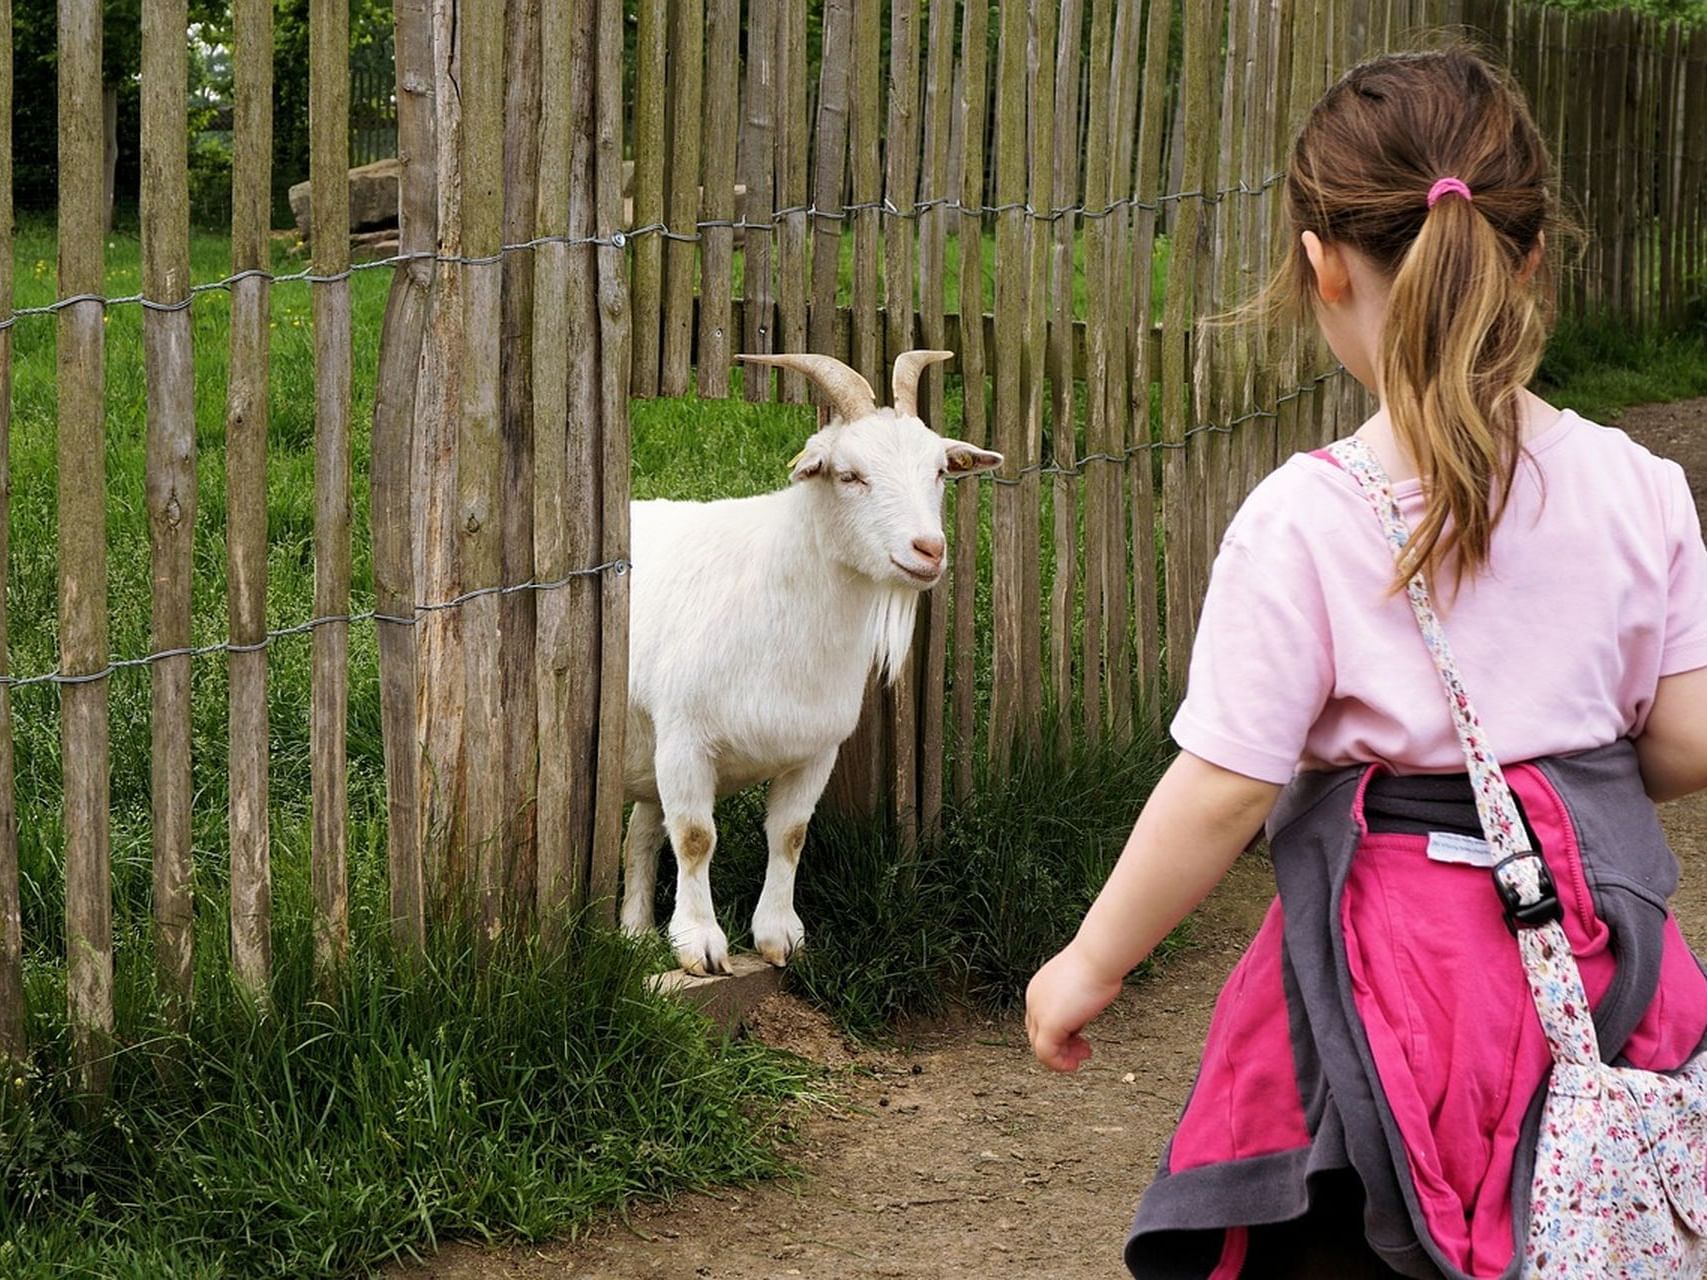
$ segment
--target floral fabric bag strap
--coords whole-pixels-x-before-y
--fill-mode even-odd
[[[1492,873],[1496,888],[1504,904],[1507,922],[1516,934],[1530,991],[1555,1063],[1600,1064],[1599,1047],[1580,973],[1561,924],[1562,912],[1552,877],[1540,852],[1534,846],[1466,689],[1424,578],[1419,573],[1407,586],[1408,599],[1443,687],[1470,778],[1485,839],[1499,857]],[[1409,530],[1398,507],[1385,469],[1365,442],[1354,437],[1338,441],[1327,450],[1359,486],[1380,521],[1396,560],[1409,540]]]

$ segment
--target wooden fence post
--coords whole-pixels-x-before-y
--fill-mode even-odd
[[[588,881],[588,900],[596,905],[596,919],[613,920],[624,801],[623,772],[628,677],[629,579],[626,572],[607,571],[602,577],[602,632],[598,716],[597,790]],[[604,562],[624,562],[629,554],[630,432],[627,391],[631,357],[627,279],[623,248],[607,243],[598,248],[598,290],[600,329],[602,462],[602,548]],[[606,241],[612,240],[621,220],[622,120],[622,0],[599,0],[595,172],[599,236]]]
[[[984,312],[982,218],[987,86],[987,5],[969,3],[963,10],[959,113],[962,157],[960,203],[956,237],[960,264],[960,361],[963,391],[963,439],[983,448],[988,436],[982,316]],[[979,647],[976,629],[975,606],[978,571],[979,506],[981,485],[975,482],[960,482],[955,491],[955,531],[952,572],[954,677],[953,710],[955,763],[954,794],[962,802],[971,794],[975,766],[976,664]]]
[[[387,866],[392,942],[400,958],[419,959],[425,948],[425,889],[420,817],[415,568],[410,477],[414,445],[418,374],[435,270],[429,259],[436,243],[436,165],[431,150],[433,105],[431,35],[428,0],[394,0],[396,83],[400,177],[400,254],[407,258],[393,276],[383,324],[373,410],[370,480],[377,639],[387,808]]]
[[[665,247],[661,395],[680,396],[688,391],[693,340],[693,302],[698,249],[696,227],[701,203],[700,142],[705,119],[702,109],[703,55],[705,5],[698,0],[671,5],[670,29],[669,162],[665,195],[668,227],[673,237]]]
[[[634,61],[635,77],[634,122],[633,227],[654,227],[664,221],[664,83],[668,27],[666,0],[638,0]],[[658,390],[663,239],[654,233],[637,236],[631,248],[633,267],[633,395],[652,397]]]
[[[226,429],[229,668],[229,806],[231,944],[234,978],[251,998],[265,1003],[271,978],[271,892],[268,790],[268,726],[266,624],[267,543],[266,482],[270,294],[268,230],[271,210],[272,12],[270,0],[234,0],[233,273],[249,273],[232,285],[230,355]]]
[[[504,773],[500,803],[503,828],[504,894],[510,918],[506,927],[523,928],[533,917],[537,868],[535,800],[539,783],[538,715],[535,666],[537,594],[523,589],[500,597],[500,653],[499,696],[504,725]],[[503,465],[500,483],[502,536],[500,579],[507,587],[534,581],[534,451],[533,346],[535,250],[505,251],[501,285],[500,404]],[[540,173],[541,25],[540,0],[509,0],[506,14],[504,64],[502,241],[509,246],[528,242],[534,235]]]
[[[1052,481],[1054,558],[1049,614],[1051,692],[1056,716],[1054,754],[1058,760],[1067,760],[1074,742],[1074,626],[1078,577],[1077,474],[1074,315],[1075,240],[1078,221],[1072,210],[1078,199],[1082,149],[1079,144],[1081,116],[1080,87],[1083,0],[1061,0],[1053,87],[1050,202],[1052,206],[1052,242],[1048,263],[1052,291],[1047,320],[1047,375],[1051,391],[1052,461],[1056,471]]]
[[[919,187],[922,200],[934,203],[922,216],[919,264],[920,318],[925,348],[943,349],[945,342],[946,239],[950,174],[949,153],[954,52],[954,5],[930,5],[927,43],[923,157]],[[949,588],[943,580],[922,599],[921,646],[919,716],[919,823],[921,837],[928,842],[940,832],[944,796],[946,672]],[[940,364],[928,367],[921,385],[921,412],[926,422],[941,432],[947,429],[944,373]]]
[[[143,295],[154,303],[143,315],[148,407],[147,502],[151,537],[152,641],[155,651],[187,649],[191,643],[192,544],[196,510],[194,375],[191,341],[187,142],[185,0],[148,0],[142,11],[142,183]],[[151,754],[153,910],[156,966],[171,1025],[186,1027],[193,976],[190,657],[186,654],[157,662],[152,669]]]
[[[702,218],[714,224],[727,224],[733,219],[736,166],[740,16],[740,0],[707,0]],[[701,397],[723,397],[728,393],[732,348],[732,273],[734,229],[727,225],[712,225],[705,230],[702,245],[698,387]],[[826,16],[826,46],[829,40],[830,17]]]
[[[61,686],[64,809],[67,993],[77,1091],[92,1098],[105,1094],[109,1082],[113,1004],[110,853],[108,681],[102,672],[107,662],[107,577],[103,303],[93,300],[74,303],[58,313],[57,358],[58,414],[58,521],[60,669],[66,676],[91,678]],[[60,201],[58,216],[59,297],[104,293],[103,203],[88,194],[102,190],[103,139],[101,6],[97,0],[59,0],[58,109],[60,190],[72,197]]]
[[[503,5],[476,2],[463,8],[458,25],[462,119],[462,251],[471,261],[464,265],[464,335],[461,408],[457,449],[458,521],[463,593],[490,592],[501,586],[502,544],[500,345],[502,306]],[[490,945],[504,924],[503,790],[504,737],[498,663],[500,639],[498,595],[482,593],[463,603],[464,747],[468,779],[465,824],[466,853],[473,865],[479,942]]]
[[[349,38],[348,0],[313,0],[310,12],[310,103],[314,273],[323,278],[312,284],[316,375],[315,418],[315,615],[325,621],[313,633],[311,763],[313,798],[312,873],[315,903],[315,967],[322,990],[329,990],[348,955],[347,809],[348,627],[351,569],[351,466],[350,411],[352,372],[350,284],[348,152]]]
[[[996,253],[995,312],[997,358],[995,369],[995,441],[1006,460],[999,473],[995,497],[993,576],[993,672],[990,707],[990,766],[996,777],[1007,773],[1019,738],[1023,672],[1021,629],[1025,625],[1022,556],[1021,470],[1025,462],[1025,405],[1022,398],[1021,365],[1024,357],[1025,295],[1025,170],[1026,12],[1023,0],[1003,0],[999,8],[995,183]]]

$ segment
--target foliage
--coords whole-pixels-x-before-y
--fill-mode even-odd
[[[1621,322],[1593,318],[1562,321],[1547,351],[1537,381],[1537,391],[1558,404],[1571,407],[1590,420],[1613,422],[1621,409],[1632,405],[1707,395],[1707,299],[1697,300],[1692,320],[1677,332],[1668,334],[1640,334]]]
[[[1707,25],[1707,0],[1530,0],[1530,2],[1579,13],[1611,11],[1626,9],[1642,14],[1667,20],[1681,20],[1691,26]]]

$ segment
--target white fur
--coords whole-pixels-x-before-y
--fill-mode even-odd
[[[625,845],[624,928],[637,933],[652,927],[657,850],[667,836],[678,858],[676,909],[668,931],[680,965],[698,973],[723,971],[728,948],[709,894],[709,866],[715,844],[714,799],[767,779],[769,866],[752,927],[763,957],[781,966],[805,938],[793,904],[794,874],[805,830],[843,742],[856,727],[868,675],[875,666],[895,679],[909,650],[919,592],[935,584],[945,563],[941,514],[945,475],[999,466],[1001,457],[937,435],[918,419],[884,409],[851,424],[835,424],[813,436],[797,461],[790,486],[758,497],[702,503],[654,501],[633,504],[630,677],[625,783],[634,808]]]

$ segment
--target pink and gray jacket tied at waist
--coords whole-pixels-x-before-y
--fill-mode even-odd
[[[1197,1081],[1156,1176],[1139,1207],[1124,1256],[1137,1280],[1230,1280],[1240,1274],[1250,1227],[1295,1219],[1311,1209],[1313,1189],[1350,1170],[1365,1191],[1363,1226],[1369,1245],[1393,1271],[1422,1280],[1515,1280],[1522,1266],[1538,1128],[1552,1061],[1504,910],[1485,867],[1454,852],[1481,835],[1472,791],[1465,777],[1397,777],[1376,766],[1298,775],[1268,825],[1279,894],[1216,1004]],[[1679,1071],[1699,1056],[1707,1038],[1707,978],[1667,910],[1679,871],[1642,784],[1633,745],[1619,744],[1513,767],[1505,773],[1552,876],[1606,1063],[1660,1072]]]

